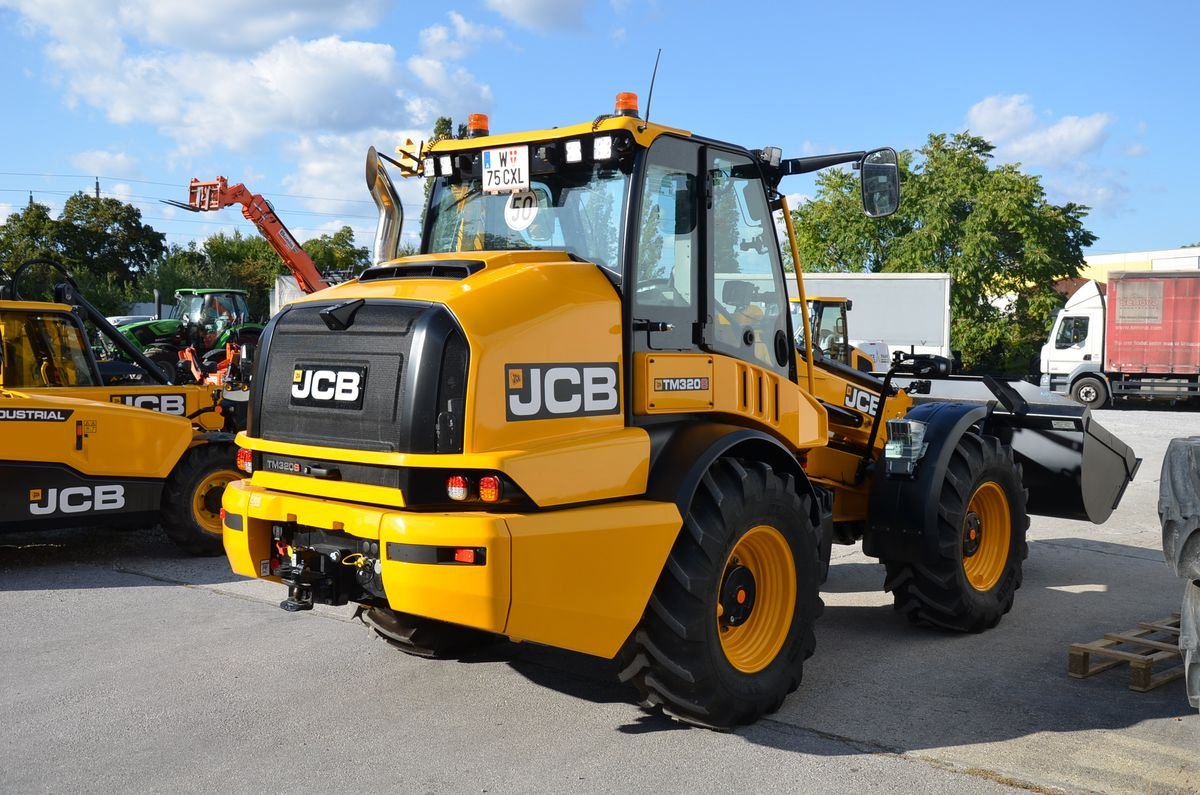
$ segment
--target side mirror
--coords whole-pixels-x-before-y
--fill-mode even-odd
[[[867,153],[861,162],[861,187],[863,210],[869,217],[876,218],[888,216],[898,209],[900,201],[899,169],[896,152],[890,148],[882,148]]]

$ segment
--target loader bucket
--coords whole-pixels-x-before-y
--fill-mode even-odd
[[[1077,406],[1077,417],[1061,416],[1051,419],[1048,428],[1043,418],[1029,414],[1022,416],[994,416],[1000,423],[1011,423],[1014,456],[1023,469],[1023,481],[1028,491],[1028,510],[1029,514],[1090,521],[1099,525],[1107,520],[1118,504],[1128,484],[1133,478],[1141,462],[1129,447],[1105,429],[1091,417],[1088,408]]]
[[[998,382],[993,379],[956,378],[932,380],[930,395],[914,396],[914,402],[946,401],[992,403],[994,408],[989,420],[995,434],[1011,444],[1016,461],[1022,466],[1023,482],[1028,491],[1028,514],[1102,523],[1111,515],[1141,463],[1129,446],[1102,427],[1084,406],[1045,392],[1026,382]]]

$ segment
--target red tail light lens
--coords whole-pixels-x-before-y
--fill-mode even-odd
[[[249,474],[253,472],[252,457],[252,453],[249,449],[239,448],[236,458],[236,465],[239,470]]]
[[[479,483],[479,497],[481,501],[489,503],[494,503],[499,501],[501,497],[501,481],[499,477],[494,475],[488,475],[480,478]]]

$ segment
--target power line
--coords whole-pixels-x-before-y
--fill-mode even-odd
[[[182,183],[176,182],[165,182],[145,180],[124,177],[100,175],[66,174],[39,173],[33,172],[6,172],[0,171],[0,176],[14,176],[89,180],[100,179],[117,182],[125,182],[179,188]],[[366,204],[373,204],[373,200],[363,200],[347,199],[325,196],[315,196],[295,194],[277,193],[273,196],[311,200],[334,201],[339,201]]]

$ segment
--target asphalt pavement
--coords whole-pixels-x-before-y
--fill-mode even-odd
[[[154,530],[84,530],[0,536],[0,792],[271,792],[317,790],[357,792],[881,792],[978,793],[1008,791],[1200,792],[1200,715],[1188,705],[1182,680],[1145,693],[1130,691],[1127,665],[1081,680],[1067,676],[1068,646],[1178,611],[1182,587],[1163,563],[1156,505],[1162,456],[1170,437],[1200,433],[1200,412],[1109,410],[1095,416],[1145,460],[1121,506],[1104,526],[1033,517],[1025,578],[1013,611],[992,632],[960,636],[911,627],[891,609],[880,566],[853,547],[835,548],[815,656],[806,663],[803,684],[776,715],[730,734],[690,728],[636,708],[610,662],[528,644],[503,644],[458,662],[418,661],[373,638],[346,607],[295,615],[277,609],[282,587],[233,576],[223,559],[184,559]]]

